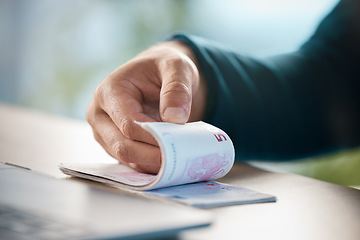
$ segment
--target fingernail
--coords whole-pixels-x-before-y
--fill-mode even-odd
[[[133,163],[128,163],[131,168],[135,169],[137,166],[137,164]]]
[[[179,123],[181,124],[186,123],[188,117],[184,109],[183,108],[173,107],[169,107],[167,108],[166,108],[163,115],[164,115],[164,117],[167,122]]]

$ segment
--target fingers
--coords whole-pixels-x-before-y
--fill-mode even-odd
[[[104,111],[103,113],[98,113],[92,118],[88,117],[88,121],[93,128],[94,135],[96,139],[102,146],[106,151],[109,154],[116,159],[121,163],[125,164],[137,170],[144,172],[157,173],[161,165],[161,158],[160,149],[156,146],[141,142],[131,140],[122,135],[118,128]]]
[[[139,96],[138,89],[127,82],[119,83],[128,86],[115,87],[111,84],[103,84],[99,85],[95,93],[93,104],[96,105],[91,108],[97,108],[106,112],[121,133],[126,138],[151,144],[157,146],[156,140],[146,131],[133,121],[148,122],[155,122],[157,120],[145,114],[143,110],[143,106],[141,104],[141,96]],[[111,82],[111,79],[107,80]]]
[[[186,123],[189,119],[190,114],[191,110],[192,98],[192,91],[195,80],[199,78],[197,70],[193,62],[187,57],[179,57],[177,58],[168,60],[160,65],[161,73],[162,85],[160,95],[160,116],[162,121],[177,123],[181,124]]]
[[[159,171],[161,166],[150,165],[146,165],[133,163],[129,163],[129,166],[135,170],[139,172],[146,173],[154,174],[158,174]]]
[[[198,91],[200,79],[198,70],[190,57],[178,49],[173,43],[149,49],[113,72],[97,87],[93,100],[88,109],[87,118],[94,131],[94,135],[97,140],[109,154],[123,163],[139,171],[156,173],[159,169],[161,164],[160,150],[156,141],[153,136],[133,121],[148,122],[163,121],[183,124],[188,121],[192,109],[193,93]],[[193,101],[198,102],[196,94]]]

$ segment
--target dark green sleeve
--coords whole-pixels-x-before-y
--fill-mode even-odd
[[[208,91],[206,115],[204,120],[225,130],[230,136],[234,142],[237,160],[263,159],[274,160],[294,159],[360,145],[360,9],[358,1],[342,1],[335,8],[321,23],[315,33],[298,51],[291,53],[260,60],[238,54],[215,43],[197,37],[182,34],[173,36],[173,40],[181,41],[191,47],[195,54],[200,68],[206,78],[208,86]]]

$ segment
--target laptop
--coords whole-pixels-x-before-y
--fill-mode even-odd
[[[6,164],[0,162],[0,239],[68,239],[155,239],[169,237],[174,237],[182,230],[209,226],[211,219],[211,214],[206,211],[164,202],[153,201],[92,186],[80,182],[54,178],[29,170]]]

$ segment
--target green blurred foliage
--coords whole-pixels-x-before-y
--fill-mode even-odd
[[[337,152],[338,153],[329,154],[319,157],[307,160],[303,166],[299,166],[297,173],[308,176],[318,179],[342,185],[351,186],[355,187],[360,188],[360,148],[356,148],[354,149],[350,149]]]
[[[269,170],[274,171],[295,173],[317,179],[341,185],[354,187],[360,189],[360,147],[356,148],[348,149],[329,154],[321,155],[321,156],[294,161],[273,163],[265,162],[255,162],[251,164]]]

